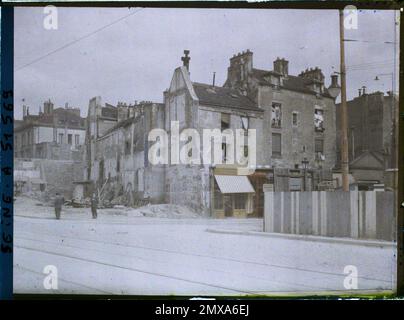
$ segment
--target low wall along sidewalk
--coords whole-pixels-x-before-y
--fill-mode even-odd
[[[333,237],[345,237],[367,239],[374,239],[391,241],[395,240],[395,233],[394,192],[372,191],[352,191],[348,192],[338,191],[327,192],[323,191],[314,191],[312,192],[265,192],[264,227],[264,232],[270,232],[292,234],[317,235]]]

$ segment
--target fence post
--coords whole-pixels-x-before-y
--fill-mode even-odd
[[[351,238],[359,238],[359,200],[358,191],[356,190],[354,191],[350,191],[350,232]]]
[[[325,191],[320,191],[320,207],[321,215],[321,230],[320,234],[323,236],[327,236],[327,203],[326,199],[327,195]]]
[[[366,191],[365,194],[366,198],[365,205],[366,206],[365,211],[366,217],[365,221],[366,221],[365,225],[366,229],[366,236],[369,238],[376,239],[376,195],[375,191]]]
[[[264,231],[267,232],[273,232],[274,230],[274,192],[265,192],[264,195]]]
[[[317,191],[313,191],[312,194],[312,234],[314,235],[318,235],[319,233],[319,224],[318,205],[318,196],[319,192]]]

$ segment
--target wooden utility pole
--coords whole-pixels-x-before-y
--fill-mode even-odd
[[[342,187],[343,191],[349,191],[349,169],[348,146],[348,139],[347,130],[348,124],[346,94],[346,72],[345,61],[344,38],[344,13],[341,8],[339,12],[340,18],[340,64],[341,86],[341,142],[341,159],[342,181]]]

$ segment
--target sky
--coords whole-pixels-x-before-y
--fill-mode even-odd
[[[163,91],[168,88],[175,68],[182,65],[183,49],[190,50],[190,73],[192,81],[212,83],[213,72],[216,72],[216,84],[221,85],[225,82],[230,58],[239,52],[249,49],[254,52],[253,63],[255,68],[273,70],[273,61],[279,56],[289,60],[289,74],[296,75],[307,68],[319,66],[324,73],[327,88],[330,83],[330,75],[335,71],[339,71],[339,15],[337,10],[233,9],[83,8],[57,8],[58,28],[49,30],[44,27],[44,21],[49,15],[40,7],[15,8],[14,45],[15,119],[22,119],[22,102],[29,106],[30,114],[37,114],[44,101],[50,98],[58,106],[80,107],[82,116],[86,116],[89,100],[95,96],[101,96],[102,101],[115,105],[120,101],[130,103],[143,100],[163,102]],[[394,59],[398,57],[398,30],[394,39],[395,22],[394,11],[377,11],[371,10],[358,12],[358,29],[345,30],[345,38],[359,40],[346,42],[345,46],[347,71],[347,95],[349,100],[358,95],[358,87],[367,86],[367,92],[391,90],[392,83],[390,74],[394,72]],[[374,80],[377,74],[388,74],[379,76],[379,81]]]

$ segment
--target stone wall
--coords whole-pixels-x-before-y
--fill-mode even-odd
[[[309,161],[308,168],[315,168],[319,166],[316,162],[315,145],[315,139],[320,138],[324,140],[324,153],[325,159],[321,165],[324,168],[333,168],[336,161],[336,138],[335,115],[335,105],[333,99],[322,97],[317,97],[311,94],[304,94],[284,89],[275,89],[268,87],[260,87],[258,105],[265,110],[263,131],[264,141],[262,141],[262,152],[266,154],[262,157],[266,160],[274,167],[289,168],[293,168],[297,165],[301,166],[301,162],[305,156]],[[281,128],[271,128],[271,118],[272,114],[271,109],[273,101],[281,104],[282,120]],[[316,132],[314,126],[314,115],[316,107],[323,110],[325,131],[321,132]],[[281,157],[272,155],[272,133],[281,133]],[[298,121],[296,127],[292,123],[292,114],[296,112]]]
[[[44,192],[50,197],[54,196],[56,192],[63,194],[66,199],[71,199],[72,197],[74,188],[73,183],[75,181],[80,181],[84,180],[83,173],[84,164],[80,161],[54,160],[44,159],[33,159],[28,162],[20,159],[14,159],[14,165],[18,173],[19,168],[23,169],[26,164],[29,163],[31,171],[39,174],[34,177],[44,182],[45,186]],[[28,172],[25,169],[25,176]]]

